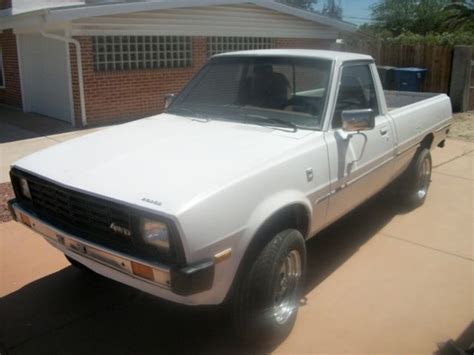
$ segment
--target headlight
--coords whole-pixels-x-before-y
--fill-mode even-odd
[[[161,222],[145,218],[142,218],[140,222],[140,230],[143,241],[147,244],[157,247],[161,251],[168,252],[170,248],[169,234],[168,229],[166,224]]]
[[[33,198],[31,196],[31,195],[28,184],[28,181],[24,178],[20,178],[20,189],[23,196],[29,199]]]

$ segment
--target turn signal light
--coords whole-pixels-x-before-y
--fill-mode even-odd
[[[131,261],[131,265],[133,273],[134,274],[141,277],[149,280],[154,281],[154,276],[153,269],[145,265]]]

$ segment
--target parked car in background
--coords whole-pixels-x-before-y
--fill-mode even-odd
[[[229,303],[236,329],[244,338],[287,335],[293,326],[302,294],[306,265],[305,241],[388,186],[398,191],[396,203],[416,207],[424,203],[429,187],[432,167],[430,150],[444,144],[451,122],[451,105],[447,95],[383,91],[373,59],[367,55],[315,50],[262,50],[215,55],[170,104],[166,113],[118,126],[52,147],[22,159],[12,166],[11,178],[17,198],[9,203],[16,219],[39,233],[74,264],[170,301],[190,305],[213,305]]]

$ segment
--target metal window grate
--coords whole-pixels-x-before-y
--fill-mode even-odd
[[[95,36],[93,40],[93,45],[94,67],[96,71],[106,71],[167,68],[177,68],[188,67],[192,65],[192,44],[191,37],[179,36]]]
[[[275,48],[275,41],[273,38],[259,37],[210,37],[208,40],[208,52],[209,56],[217,54],[226,52],[247,50],[262,49],[268,49]]]

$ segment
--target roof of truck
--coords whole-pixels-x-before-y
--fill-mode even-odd
[[[220,54],[216,55],[216,57],[227,56],[289,56],[294,57],[317,58],[322,59],[346,61],[359,60],[373,60],[372,56],[361,54],[355,53],[324,50],[293,49],[265,49],[263,50],[253,50],[232,52]]]

